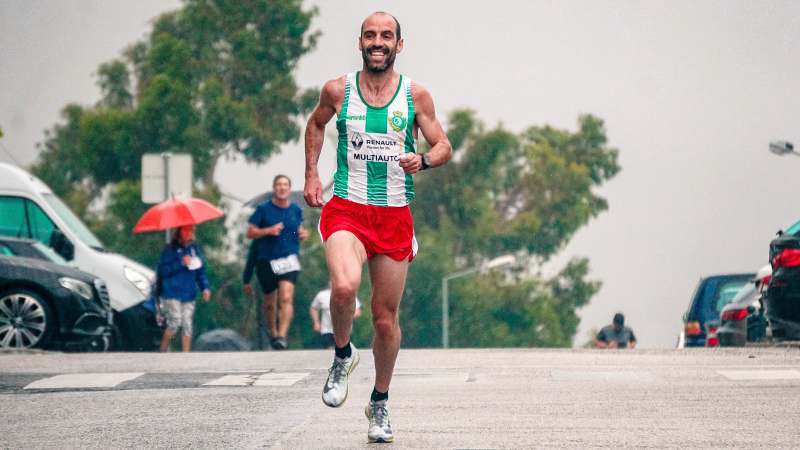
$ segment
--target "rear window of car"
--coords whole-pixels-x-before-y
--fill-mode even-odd
[[[753,275],[740,275],[742,276],[719,277],[714,277],[704,280],[703,284],[693,306],[694,313],[692,319],[700,321],[704,323],[710,320],[718,320],[722,309],[726,305],[731,302],[742,289],[746,287],[747,283],[752,279]]]
[[[784,229],[784,234],[786,234],[792,236],[796,235],[796,234],[800,233],[800,220],[789,227],[785,230]]]

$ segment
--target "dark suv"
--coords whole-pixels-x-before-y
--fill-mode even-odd
[[[47,260],[29,252],[37,252],[34,241],[3,238],[0,242],[0,348],[50,348],[70,350],[87,350],[102,351],[108,348],[111,331],[111,309],[105,282],[79,270]]]
[[[800,339],[800,221],[783,231],[779,231],[777,237],[771,241],[769,249],[769,257],[772,268],[772,276],[763,299],[766,315],[774,338],[796,340]]]
[[[736,295],[755,275],[753,272],[743,274],[730,274],[711,276],[701,279],[692,298],[689,308],[683,317],[684,327],[682,333],[684,347],[702,347],[707,345],[706,340],[710,330],[715,335],[720,319],[720,313],[725,305],[729,303]],[[709,343],[709,345],[716,345],[717,343]]]

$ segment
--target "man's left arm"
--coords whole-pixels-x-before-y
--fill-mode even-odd
[[[631,350],[632,349],[636,347],[637,341],[635,336],[632,330],[630,330],[630,334],[628,346]]]
[[[425,139],[431,147],[426,154],[428,167],[432,168],[443,165],[451,159],[452,153],[452,148],[448,138],[436,115],[433,99],[429,92],[421,85],[415,83],[411,85],[415,112],[415,121]],[[401,159],[400,165],[406,173],[415,173],[423,169],[423,154],[415,154],[413,158]]]

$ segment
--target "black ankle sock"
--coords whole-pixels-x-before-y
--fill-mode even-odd
[[[371,399],[373,402],[382,401],[388,400],[388,391],[386,392],[380,392],[375,389],[374,388],[371,395]]]
[[[347,358],[351,356],[352,354],[351,346],[349,340],[348,343],[343,347],[341,347],[335,346],[335,356],[339,358]]]

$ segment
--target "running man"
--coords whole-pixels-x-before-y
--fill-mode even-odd
[[[387,407],[388,393],[401,338],[398,312],[409,263],[417,252],[409,204],[415,196],[412,174],[445,164],[451,157],[451,145],[436,116],[432,97],[425,87],[394,71],[394,60],[404,45],[399,22],[389,13],[377,12],[364,19],[358,40],[363,62],[363,69],[329,81],[322,88],[319,102],[309,119],[305,134],[306,163],[304,197],[310,207],[323,207],[322,187],[318,167],[325,126],[335,116],[338,133],[337,168],[334,177],[334,196],[323,208],[320,221],[320,233],[323,238],[332,287],[331,309],[335,340],[335,357],[322,393],[322,402],[331,407],[340,407],[347,399],[349,376],[359,362],[359,353],[350,341],[356,294],[360,285],[363,264],[368,264],[373,293],[371,303],[374,330],[373,353],[375,364],[375,384],[365,412],[369,420],[368,437],[369,442],[392,442],[394,438]],[[418,135],[420,131],[432,148],[425,154],[416,154]]]
[[[271,346],[277,350],[286,350],[288,346],[287,335],[294,313],[293,301],[295,284],[301,268],[299,261],[299,242],[308,238],[308,232],[302,225],[303,218],[301,208],[290,201],[291,180],[286,175],[277,175],[273,181],[273,192],[271,200],[260,204],[250,218],[246,236],[254,241],[255,270],[264,295],[263,310],[271,337]],[[249,293],[253,291],[246,276],[244,289]]]

